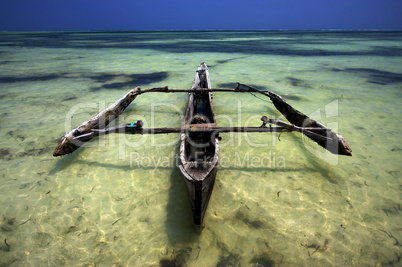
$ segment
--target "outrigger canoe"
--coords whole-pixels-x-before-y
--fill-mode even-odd
[[[181,134],[180,156],[181,164],[179,168],[184,177],[185,182],[192,209],[194,224],[198,225],[202,224],[206,209],[213,190],[217,171],[217,167],[219,155],[219,146],[217,133],[212,132],[185,132]],[[203,88],[211,88],[208,69],[205,63],[202,62],[196,73],[192,88],[194,91],[189,94],[189,101],[185,118],[184,126],[190,127],[203,127],[208,128],[217,126],[211,102],[212,98],[212,92],[196,90]]]
[[[310,118],[301,112],[295,109],[280,96],[272,92],[263,91],[247,85],[239,83],[236,88],[211,88],[208,67],[203,61],[197,69],[192,89],[170,89],[166,86],[142,90],[138,87],[132,90],[113,104],[101,112],[65,134],[61,138],[52,156],[66,155],[73,152],[85,143],[97,136],[113,133],[128,134],[155,134],[180,133],[181,138],[180,147],[180,170],[183,175],[192,209],[194,224],[202,225],[207,206],[213,190],[216,177],[219,154],[219,133],[232,132],[276,132],[280,133],[287,132],[300,132],[333,154],[351,156],[351,149],[343,137],[320,123]],[[143,128],[143,122],[139,121],[104,129],[109,123],[119,116],[138,95],[151,92],[168,93],[189,93],[189,100],[183,127],[177,128]],[[262,125],[258,127],[217,127],[212,104],[212,92],[258,93],[270,98],[273,104],[290,123],[261,116]],[[272,124],[278,126],[272,128]]]

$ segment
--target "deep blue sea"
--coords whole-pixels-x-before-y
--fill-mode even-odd
[[[7,266],[348,266],[401,266],[402,240],[402,126],[402,32],[370,31],[268,31],[216,32],[197,31],[193,32],[1,32],[0,38],[0,266]],[[193,226],[191,210],[183,178],[178,168],[179,134],[138,136],[113,134],[99,138],[69,155],[55,158],[51,155],[61,136],[113,103],[134,87],[149,88],[168,85],[172,89],[190,89],[197,67],[203,60],[208,64],[212,87],[234,88],[240,82],[281,95],[289,104],[341,134],[353,149],[352,157],[333,155],[298,133],[221,133],[219,169],[202,231]],[[139,96],[112,125],[144,120],[145,127],[181,127],[188,100],[188,94],[149,93]],[[253,94],[213,93],[213,106],[218,126],[261,126],[261,115],[285,120],[268,99]]]

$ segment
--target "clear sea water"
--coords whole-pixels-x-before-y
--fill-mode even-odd
[[[402,32],[354,31],[270,31],[264,32],[68,32],[0,33],[0,266],[23,266],[97,265],[104,266],[246,266],[344,266],[401,265],[402,241],[402,143],[402,128],[400,122],[402,114]],[[221,134],[220,165],[213,194],[204,220],[205,228],[201,231],[194,226],[183,179],[177,166],[178,134],[151,136],[111,135],[100,138],[70,155],[55,158],[51,155],[59,139],[63,134],[99,112],[136,86],[147,88],[167,85],[171,88],[191,88],[196,68],[202,60],[209,66],[212,87],[233,87],[240,82],[279,94],[293,106],[343,135],[353,150],[353,157],[332,155],[297,133],[271,134]],[[187,104],[187,94],[157,94],[140,95],[112,126],[142,119],[147,127],[180,127]],[[248,94],[214,93],[213,105],[219,126],[261,126],[260,116],[283,119],[268,99]]]

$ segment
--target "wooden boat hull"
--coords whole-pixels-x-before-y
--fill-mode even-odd
[[[213,190],[216,176],[219,156],[219,149],[218,136],[213,133],[203,133],[185,132],[181,134],[180,158],[181,162],[180,170],[183,175],[193,214],[193,220],[196,225],[201,225]],[[197,91],[197,88],[211,88],[209,78],[209,74],[207,66],[203,63],[201,63],[194,80],[193,86],[194,92],[189,93],[189,101],[184,124],[190,127],[194,125],[207,127],[212,126],[216,126],[216,122],[211,102],[212,100],[212,92]]]
[[[193,214],[193,220],[195,225],[201,225],[203,221],[204,217],[209,201],[213,191],[216,176],[217,172],[218,160],[218,156],[215,156],[213,162],[185,162],[185,164],[179,166],[180,170],[183,175],[186,186],[188,196],[190,201]],[[184,149],[186,141],[186,134],[182,134],[181,151]],[[219,155],[219,149],[218,140],[216,139],[215,143],[216,154]]]

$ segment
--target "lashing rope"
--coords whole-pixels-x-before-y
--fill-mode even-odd
[[[135,126],[134,128],[135,124],[133,121],[130,125],[130,132],[133,134],[135,134]]]

